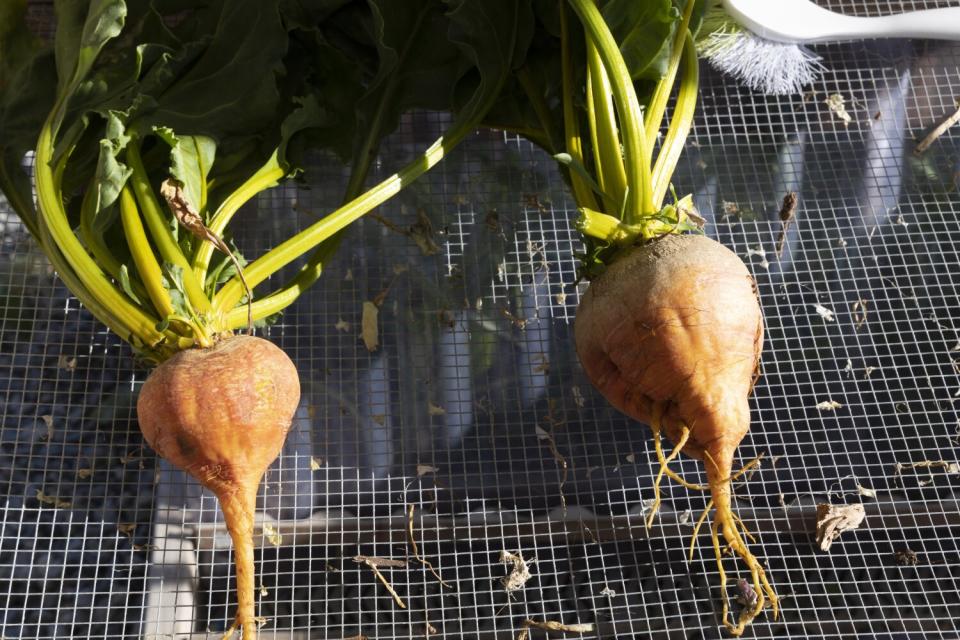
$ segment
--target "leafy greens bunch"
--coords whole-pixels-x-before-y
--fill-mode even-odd
[[[13,0],[0,8],[0,189],[51,260],[64,282],[90,311],[149,360],[159,362],[188,346],[211,346],[220,335],[268,318],[293,302],[319,275],[338,243],[340,231],[424,173],[478,125],[529,43],[534,22],[529,6],[507,0],[484,1],[210,0],[200,3],[177,0],[59,0],[56,4],[56,31],[52,42],[44,42],[25,29],[26,0]],[[240,208],[258,194],[299,173],[305,151],[333,151],[350,163],[351,175],[341,207],[247,264],[230,242],[229,225]],[[364,182],[382,139],[395,129],[402,113],[419,107],[453,111],[458,115],[446,133],[388,179],[368,189]],[[278,270],[300,258],[300,270],[290,281],[254,297],[251,293]],[[28,178],[28,152],[32,152],[33,184]]]

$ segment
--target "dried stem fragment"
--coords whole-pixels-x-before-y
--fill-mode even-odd
[[[440,584],[447,588],[453,589],[451,585],[442,579],[431,563],[420,555],[416,541],[414,527],[414,518],[415,506],[411,504],[408,509],[407,539],[414,558],[430,571]]]
[[[401,609],[407,608],[402,599],[379,569],[379,567],[406,567],[406,562],[401,560],[395,560],[391,559],[358,555],[353,558],[354,562],[365,565],[371,569],[377,578],[384,586]]]
[[[544,621],[539,621],[527,618],[523,621],[521,630],[517,637],[517,640],[526,640],[529,636],[529,628],[535,628],[549,632],[578,633],[589,633],[594,631],[594,625],[591,623],[586,623],[564,624],[560,622],[550,620]]]
[[[914,150],[914,154],[918,156],[922,154],[940,137],[949,129],[960,121],[960,101],[957,101],[957,107],[956,111],[937,126],[919,143]]]

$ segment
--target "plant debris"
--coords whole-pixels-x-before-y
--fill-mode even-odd
[[[769,270],[770,263],[766,258],[766,250],[760,245],[758,245],[754,248],[748,248],[747,253],[747,257],[756,256],[760,257],[761,259],[759,266],[765,270]]]
[[[841,505],[825,504],[817,504],[816,536],[817,544],[822,551],[828,551],[834,542],[842,533],[858,529],[865,519],[865,510],[862,504]]]
[[[409,228],[409,235],[414,241],[424,256],[436,255],[440,250],[440,247],[434,239],[434,229],[431,221],[423,209],[418,209],[417,216],[417,222]]]
[[[845,99],[843,95],[838,93],[828,95],[824,102],[834,114],[839,119],[844,123],[844,126],[848,126],[852,120],[852,118],[845,108]]]
[[[830,400],[821,401],[814,407],[821,411],[833,411],[843,406],[842,404],[834,400],[830,399]]]
[[[438,416],[447,414],[446,409],[432,402],[428,402],[428,415],[433,416]]]
[[[618,593],[612,589],[608,586],[605,585],[604,589],[599,592],[599,595],[609,597],[615,597]]]
[[[142,460],[142,447],[138,447],[137,449],[132,450],[123,456],[119,458],[120,464],[125,466],[130,463],[139,461],[140,467],[142,470],[144,467]]]
[[[547,446],[555,461],[561,470],[561,477],[559,485],[560,498],[564,511],[566,508],[566,499],[563,491],[568,475],[568,463],[564,456],[559,452],[552,434],[536,424],[535,431],[539,441],[546,442]]]
[[[354,562],[367,566],[372,570],[377,578],[384,586],[401,609],[407,609],[406,605],[379,569],[380,567],[397,568],[402,568],[407,566],[406,561],[385,558],[373,557],[358,555],[353,558]]]
[[[573,397],[574,403],[578,408],[583,408],[585,405],[585,400],[582,392],[579,386],[575,385],[571,387],[571,393]]]
[[[89,468],[81,468],[77,470],[77,476],[81,479],[87,479],[92,476],[93,470]]]
[[[414,526],[414,518],[415,506],[411,504],[408,509],[407,539],[414,558],[426,568],[427,568],[440,584],[448,589],[452,589],[451,585],[442,579],[438,572],[436,571],[431,562],[422,557],[419,552],[415,537]]]
[[[847,359],[845,367],[842,371],[847,374],[848,378],[852,376],[853,370],[853,364],[851,359]]]
[[[54,433],[54,423],[53,416],[48,414],[40,416],[46,427],[46,433],[41,436],[40,439],[45,442],[49,442],[52,441]]]
[[[512,313],[505,307],[501,307],[501,312],[504,317],[508,320],[515,326],[521,330],[524,330],[528,321],[527,319],[520,318],[516,316]]]
[[[868,309],[868,301],[862,298],[851,304],[851,311],[854,322],[855,328],[859,330],[866,322]]]
[[[858,494],[862,496],[872,498],[876,498],[877,494],[876,490],[860,485],[862,484],[857,483]]]
[[[740,208],[738,204],[734,202],[726,201],[722,201],[723,217],[734,216],[740,216]]]
[[[899,550],[894,553],[894,558],[897,565],[902,566],[914,566],[918,564],[918,554],[909,548],[904,548],[906,549]]]
[[[817,313],[817,314],[827,322],[831,322],[835,320],[835,313],[830,309],[818,303],[812,306]]]
[[[740,578],[737,582],[737,602],[746,607],[752,607],[756,604],[758,597],[756,592],[747,580]]]
[[[948,130],[960,121],[960,99],[956,104],[956,111],[933,129],[928,135],[924,137],[914,150],[914,154],[918,156],[923,154],[932,144]]]
[[[439,470],[437,467],[429,465],[423,464],[417,464],[416,471],[417,477],[422,477],[429,474],[433,474],[438,472]]]
[[[282,544],[282,535],[269,523],[264,523],[263,528],[263,533],[272,545],[278,547]]]
[[[57,364],[58,368],[71,372],[75,371],[78,361],[76,357],[69,357],[63,354],[58,357],[58,362]]]
[[[370,301],[365,301],[362,306],[361,333],[364,344],[368,351],[372,352],[376,351],[379,346],[378,329],[378,321],[379,307],[374,303]]]
[[[37,489],[35,495],[36,499],[43,504],[57,508],[70,508],[73,504],[69,501],[62,500],[57,497],[46,494],[44,491]]]
[[[310,461],[310,465],[311,471],[315,471],[320,470],[322,464],[322,460],[319,460],[311,455]]]
[[[131,539],[136,528],[136,523],[119,523],[117,526],[118,531],[122,534],[126,536]]]
[[[942,468],[949,475],[960,474],[960,463],[955,461],[951,462],[943,460],[933,461],[925,460],[914,463],[903,463],[897,462],[895,465],[895,476],[900,477],[905,470]],[[917,482],[921,486],[926,486],[932,484],[934,480],[932,472],[929,479]]]
[[[595,630],[592,623],[565,624],[555,621],[537,621],[528,618],[523,621],[522,628],[517,637],[517,640],[527,640],[529,636],[529,628],[535,628],[549,632],[578,633],[589,633]]]
[[[779,214],[781,224],[781,228],[776,243],[776,257],[781,257],[785,243],[787,232],[794,220],[798,202],[798,196],[796,192],[790,192],[784,196]]]
[[[335,329],[342,332],[349,332],[351,327],[350,323],[347,322],[341,318],[338,319],[334,326]]]
[[[520,553],[516,554],[503,550],[500,556],[500,563],[513,565],[510,571],[501,581],[505,591],[509,593],[522,589],[527,581],[532,577],[527,562]]]

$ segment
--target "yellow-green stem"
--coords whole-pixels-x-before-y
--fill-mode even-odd
[[[223,233],[231,219],[242,206],[261,192],[275,185],[286,175],[286,171],[277,164],[276,151],[269,161],[259,170],[223,201],[211,218],[207,226],[215,235],[222,237]],[[200,242],[195,251],[192,260],[192,270],[195,278],[202,282],[206,280],[208,269],[215,248],[210,242]]]
[[[71,229],[63,204],[63,197],[51,166],[52,153],[54,148],[54,133],[65,112],[65,101],[61,96],[41,130],[37,144],[35,162],[35,180],[38,202],[39,225],[47,254],[55,261],[54,266],[61,272],[61,276],[75,294],[95,315],[116,333],[127,340],[135,338],[145,345],[154,346],[163,340],[164,336],[154,328],[157,320],[131,302],[123,292],[115,286],[83,247]],[[62,261],[54,255],[63,255]],[[67,268],[74,273],[67,274]]]
[[[658,82],[645,115],[645,132],[647,147],[653,150],[674,84],[689,27],[695,0],[688,0],[685,7],[677,33],[673,43],[666,73]]]
[[[662,205],[691,127],[696,108],[699,79],[699,67],[693,37],[688,31],[684,40],[683,56],[684,68],[673,116],[652,173],[653,204],[659,210]]]
[[[656,211],[652,203],[650,154],[645,140],[641,110],[629,71],[617,44],[594,0],[568,0],[585,28],[588,39],[594,43],[609,79],[621,131],[626,181],[630,188],[625,195],[625,222],[636,222],[643,214],[650,214]]]
[[[566,151],[575,161],[584,166],[582,146],[578,120],[573,101],[573,66],[568,23],[566,0],[560,0],[561,49],[563,96],[563,110],[564,130]],[[574,196],[578,206],[595,210],[599,208],[592,189],[585,179],[575,171],[569,171]]]
[[[143,226],[134,196],[128,183],[123,187],[119,198],[120,216],[124,234],[140,279],[144,283],[148,296],[160,318],[165,318],[175,314],[169,293],[163,284],[163,273],[150,244]]]
[[[342,231],[325,241],[317,248],[294,278],[281,288],[267,296],[256,299],[252,306],[252,314],[255,321],[271,316],[281,311],[292,303],[321,276],[328,260],[335,254],[342,238]],[[245,306],[236,306],[227,313],[225,322],[227,330],[234,330],[247,326],[247,311]]]
[[[189,303],[197,314],[209,314],[211,307],[210,302],[206,295],[202,284],[202,280],[198,281],[170,228],[172,216],[165,214],[157,198],[139,154],[139,143],[135,139],[128,143],[126,157],[132,173],[129,181],[151,236],[162,259],[182,269],[184,290]]]
[[[626,189],[626,177],[617,128],[616,115],[611,97],[610,83],[595,45],[588,38],[586,45],[588,68],[588,85],[587,94],[589,119],[596,171],[599,185],[605,196],[604,200],[605,212],[611,215],[618,215],[621,210]]]
[[[245,267],[244,271],[249,287],[254,287],[304,253],[317,246],[371,210],[388,200],[436,164],[469,133],[474,129],[475,121],[468,121],[455,126],[426,150],[424,154],[381,183],[281,244]],[[244,294],[239,278],[234,277],[216,294],[213,301],[215,310],[222,313],[227,313],[236,306]]]

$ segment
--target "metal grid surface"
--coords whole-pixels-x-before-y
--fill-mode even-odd
[[[648,533],[641,524],[654,468],[649,431],[612,411],[585,380],[573,352],[571,322],[576,305],[574,212],[551,159],[514,137],[482,132],[379,213],[401,232],[369,218],[357,224],[322,280],[268,331],[299,365],[305,397],[284,451],[262,486],[256,560],[265,638],[423,638],[428,625],[447,638],[515,638],[524,618],[596,625],[585,637],[718,638],[716,571],[703,537],[690,564],[683,555],[704,498],[668,486],[659,523]],[[960,475],[942,467],[911,469],[897,464],[960,461],[960,194],[960,137],[954,129],[919,159],[910,153],[916,140],[953,109],[960,92],[960,46],[896,41],[819,47],[829,71],[810,93],[796,98],[759,97],[704,69],[703,99],[677,180],[678,192],[694,191],[710,233],[744,258],[757,280],[768,329],[750,433],[738,451],[743,462],[764,452],[765,465],[737,490],[739,513],[761,540],[755,547],[784,601],[781,622],[762,617],[746,633],[753,638],[960,638]],[[124,347],[71,299],[20,226],[0,207],[0,635],[6,638],[199,638],[226,627],[233,601],[229,544],[213,497],[143,448],[132,405],[143,376]],[[343,180],[339,167],[317,158],[308,188],[281,187],[256,203],[263,222],[245,227],[238,241],[246,254],[257,254],[336,204]],[[867,521],[823,553],[810,540],[814,503],[864,503]],[[439,118],[427,114],[407,120],[384,150],[382,172],[393,169],[443,129]],[[369,354],[359,338],[361,305],[389,287],[380,315],[380,350]],[[352,561],[357,554],[409,561],[384,573],[408,608],[402,611],[368,569]],[[523,554],[533,575],[522,590],[504,592],[501,551]],[[782,254],[776,256],[779,199],[793,189],[801,203]],[[406,533],[410,506],[420,551],[452,587],[448,589],[411,557]],[[888,3],[838,1],[827,5],[850,12],[890,11]],[[832,93],[842,93],[853,121],[845,125],[823,102]],[[699,465],[683,459],[676,469],[696,480]],[[899,566],[896,552],[915,551],[916,566]],[[815,408],[827,399],[842,405],[831,412]]]

